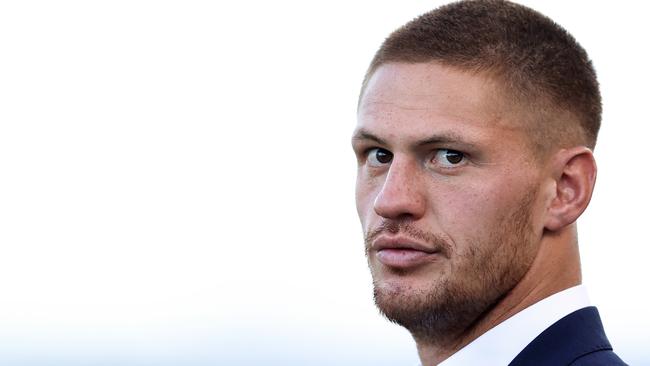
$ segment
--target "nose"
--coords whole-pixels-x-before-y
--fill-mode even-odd
[[[374,210],[378,215],[387,219],[400,220],[416,220],[420,218],[425,214],[426,206],[426,197],[424,193],[424,186],[415,163],[398,161],[394,159],[389,169],[382,187],[374,202]]]

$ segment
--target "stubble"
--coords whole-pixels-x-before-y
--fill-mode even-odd
[[[520,205],[510,213],[497,218],[495,228],[486,238],[473,238],[464,253],[457,252],[455,247],[445,239],[435,234],[420,231],[407,223],[386,223],[380,228],[366,235],[367,250],[372,236],[377,235],[383,230],[403,231],[408,234],[439,248],[444,256],[451,264],[447,272],[432,280],[430,287],[423,289],[414,289],[407,286],[383,286],[373,277],[375,303],[382,314],[389,320],[406,328],[418,342],[447,345],[466,332],[489,311],[523,278],[534,258],[535,247],[531,218],[532,207],[536,194],[531,188],[520,201]]]

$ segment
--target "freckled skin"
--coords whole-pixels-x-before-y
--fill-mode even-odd
[[[356,192],[357,209],[365,234],[387,223],[398,223],[432,235],[448,244],[450,249],[440,259],[412,269],[396,271],[381,263],[368,242],[368,261],[374,284],[377,305],[388,318],[401,324],[412,332],[423,360],[441,360],[498,322],[529,301],[536,302],[528,296],[544,286],[544,276],[550,272],[539,268],[552,256],[544,244],[546,216],[553,186],[547,166],[535,160],[530,141],[521,123],[527,118],[515,107],[492,79],[433,63],[410,64],[397,63],[381,65],[370,79],[359,106],[356,135],[362,130],[379,138],[382,143],[364,138],[352,138],[359,165]],[[431,160],[431,152],[439,149],[459,150],[465,154],[465,160],[457,166],[447,167]],[[388,164],[374,166],[368,163],[368,149],[381,148],[392,153],[392,161]],[[426,145],[417,144],[424,138],[443,135],[452,138]],[[577,262],[577,249],[564,256]],[[574,275],[562,283],[577,282]],[[573,240],[568,235],[563,241]]]
[[[537,169],[528,159],[529,154],[525,136],[508,118],[515,118],[504,113],[508,109],[495,102],[494,94],[500,93],[490,81],[439,66],[421,64],[411,65],[400,64],[381,66],[370,81],[360,106],[358,128],[370,129],[391,144],[385,147],[394,154],[394,180],[387,182],[388,170],[374,176],[361,167],[358,174],[357,195],[358,211],[365,231],[378,225],[385,217],[375,211],[378,200],[390,206],[405,202],[404,212],[421,229],[447,235],[456,245],[457,254],[462,255],[472,243],[469,239],[485,237],[503,223],[494,221],[504,212],[510,212],[519,207],[522,196],[536,184]],[[476,163],[451,174],[424,169],[410,148],[414,141],[439,132],[453,132],[478,146]],[[409,276],[390,280],[394,283],[417,289],[427,288],[435,277],[428,273],[421,276]],[[378,280],[385,280],[380,266],[370,257],[370,267]],[[412,212],[417,208],[409,207],[414,202],[422,202],[422,212]],[[535,231],[540,234],[543,226],[538,223]],[[456,259],[451,257],[447,266],[452,265]],[[439,266],[432,266],[431,271],[435,274]]]

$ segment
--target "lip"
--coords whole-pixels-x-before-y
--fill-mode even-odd
[[[425,245],[411,238],[405,237],[387,237],[383,236],[376,239],[372,244],[372,250],[376,252],[376,256],[379,261],[386,266],[398,269],[407,269],[417,267],[430,262],[438,260],[442,254],[438,248]]]

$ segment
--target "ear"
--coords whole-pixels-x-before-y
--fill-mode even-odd
[[[555,191],[547,210],[545,224],[545,228],[551,231],[557,231],[575,222],[589,204],[595,184],[597,169],[592,151],[585,146],[560,150],[554,157],[551,168],[555,185]]]

